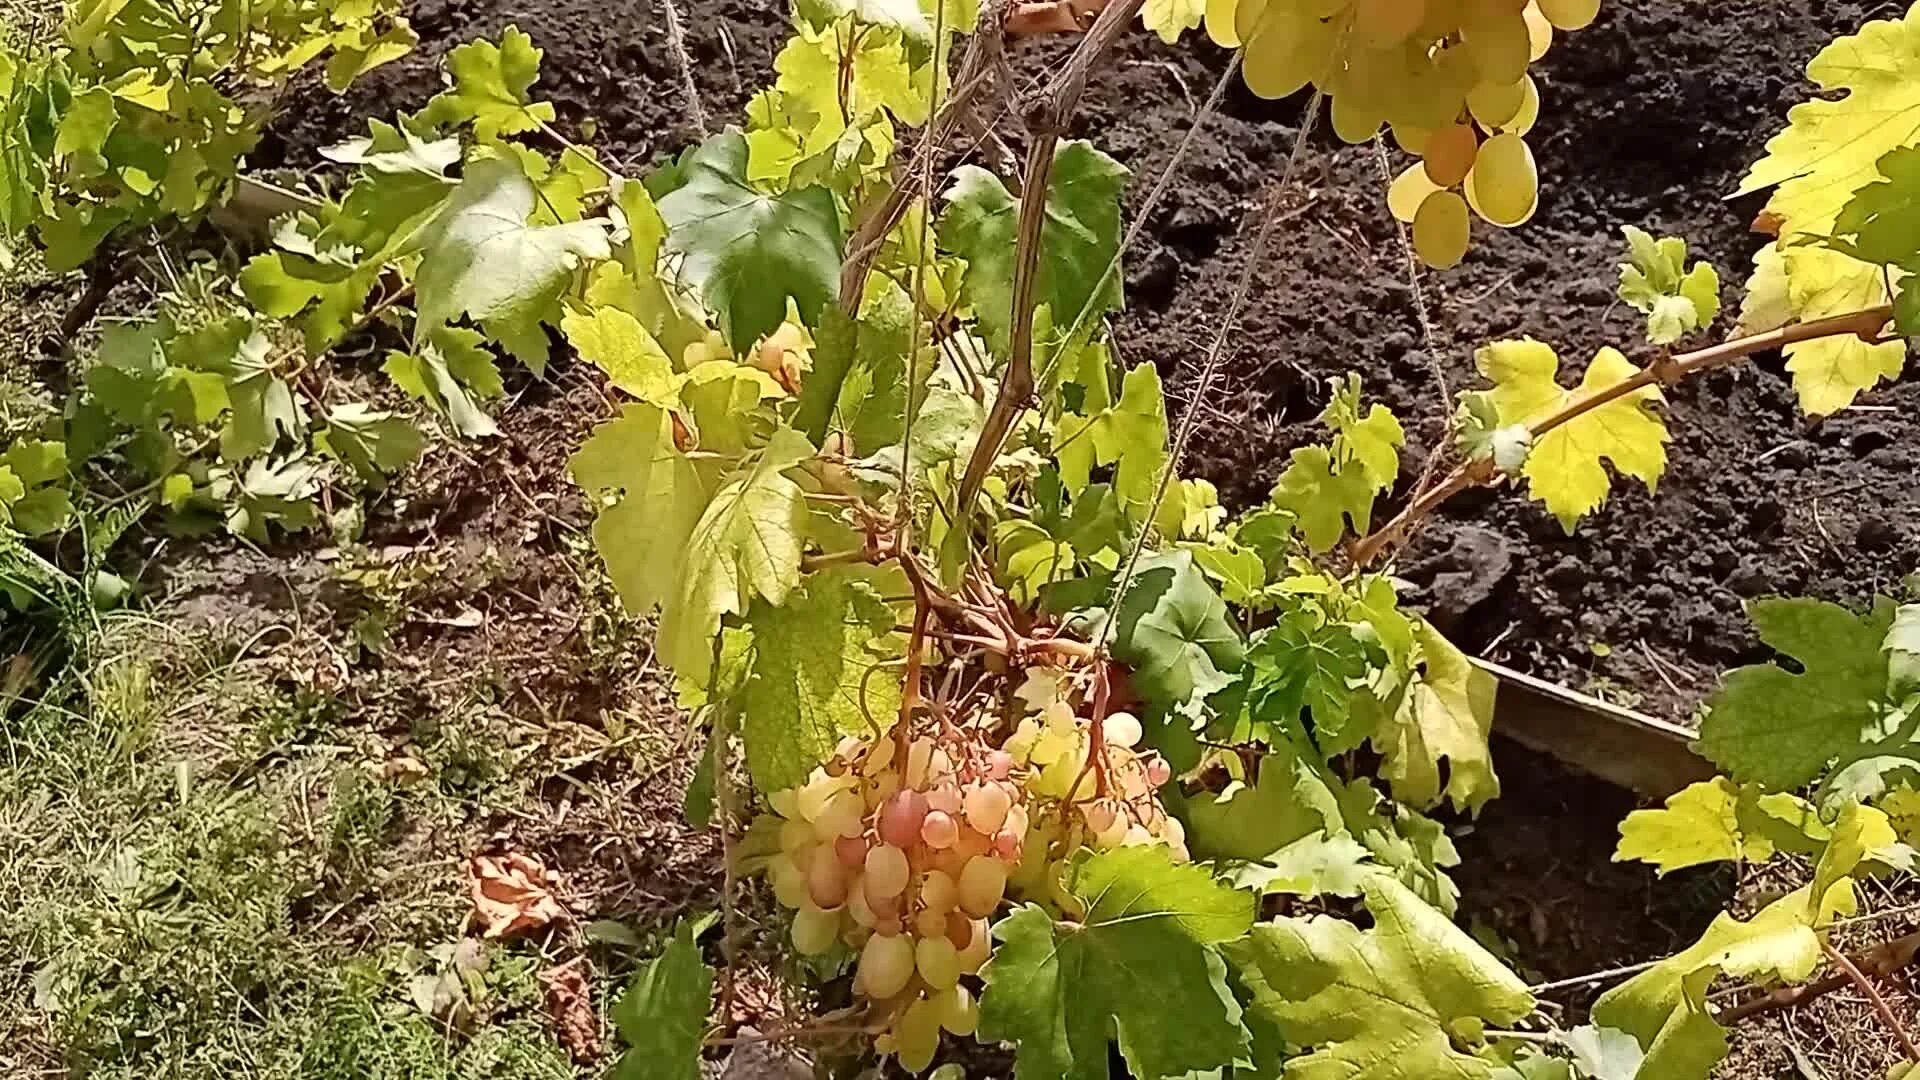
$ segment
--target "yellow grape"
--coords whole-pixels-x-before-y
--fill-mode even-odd
[[[806,822],[797,820],[787,820],[782,823],[780,832],[781,850],[791,857],[797,858],[812,848],[816,842],[814,831]]]
[[[874,778],[888,769],[892,762],[896,746],[895,739],[883,737],[875,740],[869,748],[861,766],[861,774]]]
[[[1204,12],[1204,27],[1210,38],[1217,44],[1225,48],[1237,48],[1241,41],[1235,25],[1236,5],[1235,0],[1206,0]]]
[[[1426,174],[1436,187],[1450,188],[1460,183],[1473,165],[1479,142],[1472,124],[1455,124],[1437,131],[1429,138],[1423,157]]]
[[[849,889],[846,904],[846,910],[855,924],[869,930],[875,929],[882,921],[880,914],[875,911],[867,896],[867,892],[864,882],[858,887]]]
[[[1360,94],[1337,87],[1331,95],[1330,118],[1335,135],[1351,145],[1364,142],[1376,135],[1385,119],[1385,113]]]
[[[851,786],[849,781],[829,776],[823,769],[815,768],[808,781],[796,791],[796,807],[799,817],[811,823],[818,819],[834,795]]]
[[[905,769],[903,771],[903,783],[910,788],[923,789],[927,786],[932,758],[935,748],[931,739],[922,737],[913,741],[910,745]]]
[[[1524,139],[1514,134],[1495,135],[1482,145],[1467,184],[1476,211],[1491,224],[1512,228],[1530,218],[1537,204],[1538,178],[1534,158]]]
[[[996,909],[1002,898],[1007,880],[1007,866],[997,858],[987,855],[983,855],[968,860],[958,879],[959,907],[966,913],[977,918],[987,917]]]
[[[856,979],[867,997],[881,999],[893,997],[907,987],[915,971],[915,952],[912,940],[903,934],[887,935],[876,933],[863,946],[857,969]]]
[[[1494,130],[1514,119],[1524,101],[1529,80],[1524,79],[1510,84],[1484,83],[1475,86],[1468,94],[1467,105],[1474,119],[1489,131]]]
[[[839,838],[857,836],[864,830],[865,804],[860,794],[852,790],[839,790],[830,797],[814,821],[814,832],[822,842],[830,842]]]
[[[963,985],[955,985],[928,998],[934,1005],[942,1027],[953,1034],[964,1037],[974,1035],[978,1021],[978,1007],[970,990]]]
[[[914,931],[922,937],[940,936],[945,934],[947,926],[947,912],[924,909],[914,919]]]
[[[1571,31],[1586,28],[1597,16],[1602,0],[1538,0],[1539,7],[1543,15],[1558,29]]]
[[[807,873],[789,856],[773,859],[769,873],[776,900],[783,906],[789,908],[798,908],[807,900]]]
[[[1422,204],[1414,219],[1412,237],[1416,252],[1427,265],[1440,269],[1448,269],[1458,264],[1465,255],[1470,239],[1470,224],[1467,204],[1457,194],[1445,190],[1433,192]]]
[[[868,850],[865,855],[863,880],[869,900],[897,897],[906,887],[910,874],[907,856],[901,849],[889,844],[881,844]]]
[[[1322,81],[1329,73],[1336,53],[1337,27],[1334,21],[1323,22],[1304,13],[1284,0],[1273,0],[1250,36],[1246,22],[1241,22],[1241,34],[1247,41],[1243,61],[1243,76],[1249,89],[1261,98],[1276,99],[1288,96],[1312,82]]]
[[[945,872],[935,869],[925,872],[920,885],[920,902],[926,910],[938,913],[949,912],[958,902],[958,890],[954,879]]]
[[[840,929],[840,916],[838,911],[827,911],[806,903],[796,911],[791,928],[791,937],[795,947],[803,955],[811,956],[823,953],[830,949],[838,937]]]
[[[960,947],[957,955],[962,972],[966,974],[977,974],[984,965],[990,954],[991,946],[988,926],[985,919],[977,919],[970,922],[970,935],[966,945]]]
[[[1461,28],[1465,46],[1473,61],[1481,82],[1516,82],[1525,74],[1531,58],[1532,45],[1525,18],[1519,10],[1510,11],[1485,11]]]
[[[895,1046],[901,1068],[911,1073],[921,1072],[929,1066],[938,1049],[940,1028],[939,1011],[933,1002],[923,998],[910,1005],[894,1026]]]
[[[1530,2],[1523,14],[1529,34],[1530,50],[1529,55],[1531,61],[1538,61],[1544,57],[1551,48],[1554,34],[1554,27],[1540,11],[1536,4]]]
[[[1353,32],[1357,33],[1362,43],[1376,47],[1397,44],[1405,40],[1420,28],[1427,15],[1427,0],[1355,0],[1353,7]]]
[[[1540,104],[1537,87],[1529,75],[1522,82],[1522,99],[1517,112],[1499,127],[1500,132],[1524,136],[1531,131],[1538,119]]]
[[[954,986],[961,973],[957,950],[949,939],[943,935],[920,938],[915,947],[916,968],[923,980],[936,991]]]
[[[1011,795],[1000,785],[992,783],[983,783],[972,787],[966,793],[964,799],[964,810],[967,823],[972,829],[987,836],[997,833],[1005,822],[1013,803]]]
[[[1421,155],[1432,134],[1432,129],[1396,121],[1391,123],[1395,142],[1403,151],[1416,155]]]

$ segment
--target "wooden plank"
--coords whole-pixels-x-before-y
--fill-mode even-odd
[[[1696,734],[1689,728],[1582,694],[1550,682],[1477,658],[1473,663],[1501,680],[1495,708],[1495,732],[1588,774],[1652,798],[1663,798],[1693,783],[1713,777],[1718,771],[1690,748]]]
[[[209,212],[209,219],[216,227],[238,239],[259,243],[268,239],[273,220],[286,214],[304,210],[316,210],[322,205],[315,198],[242,174],[236,180],[231,200]]]

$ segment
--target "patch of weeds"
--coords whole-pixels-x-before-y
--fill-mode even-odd
[[[443,570],[438,559],[412,554],[388,557],[360,548],[348,548],[335,570],[337,579],[353,593],[353,602],[346,608],[351,616],[343,645],[350,661],[384,652],[394,628],[404,622],[413,603]]]
[[[326,874],[338,888],[355,888],[368,881],[387,838],[396,812],[396,800],[389,786],[360,768],[344,767],[335,771],[329,803],[329,834],[326,861]]]
[[[1624,685],[1607,675],[1593,674],[1588,676],[1581,689],[1585,693],[1590,696],[1625,709],[1637,709],[1643,703],[1644,697],[1639,691]]]
[[[309,1080],[358,1080],[389,1077],[410,1080],[477,1080],[510,1077],[514,1080],[565,1080],[575,1075],[565,1056],[535,1017],[539,993],[531,958],[489,952],[475,943],[464,942],[425,952],[410,949],[385,962],[361,961],[348,965],[322,1025],[301,1056],[298,1075]]]

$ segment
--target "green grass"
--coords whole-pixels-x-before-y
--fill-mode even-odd
[[[0,958],[0,1001],[31,1005],[0,1010],[0,1061],[16,1060],[17,1071],[70,1069],[74,1077],[150,1079],[572,1077],[574,1073],[544,1027],[532,957],[488,948],[485,973],[462,975],[459,1015],[430,1015],[416,1003],[418,981],[442,976],[460,933],[465,901],[444,877],[395,874],[394,829],[405,808],[427,817],[444,812],[435,790],[401,791],[344,756],[334,703],[282,691],[248,668],[191,647],[120,644],[61,697],[7,717],[0,752]]]

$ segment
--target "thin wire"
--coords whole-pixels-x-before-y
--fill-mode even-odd
[[[901,460],[901,485],[897,508],[900,522],[910,520],[912,484],[911,452],[917,416],[914,400],[919,368],[920,335],[924,320],[925,278],[933,241],[931,234],[931,206],[935,153],[929,152],[921,162],[919,242],[912,285],[913,320],[908,345],[908,368],[904,391],[905,405]],[[941,50],[949,45],[944,40],[946,5],[945,0],[936,3],[933,37],[935,54],[932,62],[936,69],[929,96],[929,123],[939,115],[945,70]],[[933,360],[936,368],[941,354],[936,350]]]
[[[1407,226],[1395,217],[1394,222],[1402,249],[1408,281],[1430,368],[1440,390],[1443,404],[1453,400],[1437,346],[1437,337],[1425,299],[1419,271],[1419,266]],[[1384,189],[1391,190],[1393,179],[1383,136],[1377,132],[1373,140],[1376,159]]]
[[[708,125],[707,116],[693,74],[693,64],[686,44],[683,27],[675,0],[661,0],[664,12],[668,45],[674,58],[687,100],[689,113],[697,133],[703,139],[708,135]]]
[[[1293,178],[1318,117],[1325,93],[1317,87],[1307,106],[1286,165],[1264,207],[1261,226],[1246,259],[1227,310],[1211,346],[1192,400],[1196,404],[1204,401],[1226,355],[1226,345],[1249,298],[1255,276],[1277,224],[1294,216],[1280,212],[1282,201],[1291,188]],[[1156,518],[1203,409],[1190,406],[1182,416],[1171,452],[1121,575],[1116,580],[1109,606],[1110,617],[1103,621],[1093,646],[1096,655],[1103,653],[1149,536],[1151,522]]]

